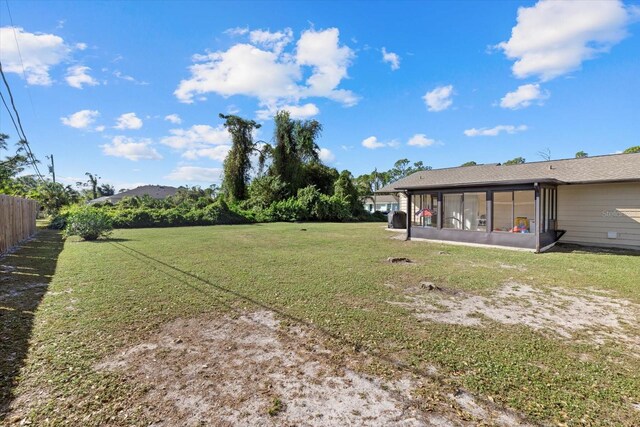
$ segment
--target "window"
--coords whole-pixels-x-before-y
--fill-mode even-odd
[[[486,231],[486,200],[487,202],[486,192],[470,192],[468,193],[462,193],[444,194],[443,203],[444,203],[443,222],[443,228],[458,229],[472,231]]]
[[[527,233],[531,232],[535,232],[535,192],[531,190],[529,191],[514,191],[514,219],[515,217],[513,232]]]
[[[494,231],[504,232],[527,233],[535,231],[535,194],[533,190],[528,190],[524,191],[502,191],[493,193],[493,223]]]
[[[416,226],[429,227],[437,227],[438,203],[437,194],[422,194],[413,196],[413,207],[412,211],[414,216],[412,224]]]
[[[493,192],[493,221],[494,231],[510,231],[513,224],[513,192]]]
[[[443,220],[443,228],[456,229],[463,229],[463,193],[453,193],[451,194],[444,194],[443,201],[444,205]]]
[[[463,196],[464,211],[463,220],[464,230],[477,231],[486,231],[486,192],[478,192],[476,193],[464,193]]]

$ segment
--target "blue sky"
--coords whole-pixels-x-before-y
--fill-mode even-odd
[[[5,0],[0,0],[0,60],[12,88],[26,133],[38,158],[54,154],[58,179],[71,184],[91,171],[121,189],[143,184],[207,185],[217,180],[229,142],[218,113],[233,113],[262,122],[257,139],[272,141],[271,115],[280,108],[288,108],[299,118],[315,118],[325,126],[319,144],[326,164],[358,174],[390,168],[397,159],[406,158],[439,168],[468,162],[491,163],[521,156],[530,161],[542,160],[537,152],[549,150],[553,159],[571,157],[581,149],[592,155],[615,153],[639,143],[640,105],[640,2],[563,2],[478,2],[333,2],[179,2],[7,1],[13,21],[12,28]],[[18,139],[4,108],[0,113],[0,131]]]

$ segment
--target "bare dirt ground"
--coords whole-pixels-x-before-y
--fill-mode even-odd
[[[486,324],[490,320],[506,324],[521,324],[561,338],[601,345],[608,341],[623,344],[628,350],[629,354],[640,356],[640,306],[629,301],[608,296],[606,291],[591,290],[586,292],[555,288],[543,289],[513,282],[506,283],[491,295],[483,296],[441,288],[424,281],[421,285],[405,289],[406,302],[393,302],[413,311],[418,318],[437,322],[474,326]]]
[[[508,412],[478,403],[474,397],[463,391],[449,395],[437,410],[424,411],[411,393],[424,380],[403,374],[393,381],[358,374],[354,369],[361,361],[355,357],[344,364],[336,364],[332,353],[310,337],[310,332],[299,326],[283,326],[271,312],[259,311],[238,316],[215,319],[179,319],[165,325],[147,341],[128,348],[96,365],[94,369],[120,372],[131,381],[147,384],[149,390],[142,401],[153,426],[194,425],[235,426],[239,425],[318,426],[449,426],[476,425],[480,422],[503,426],[524,425],[518,417]]]

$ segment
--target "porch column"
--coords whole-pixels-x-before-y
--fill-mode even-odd
[[[437,192],[437,201],[438,199],[437,208],[437,228],[438,230],[442,229],[443,221],[443,196],[441,192]]]
[[[534,185],[535,191],[534,189],[535,195],[535,239],[536,253],[540,252],[541,245],[540,244],[540,232],[542,224],[541,223],[542,219],[541,210],[541,202],[540,198],[541,192],[540,186],[536,183]]]
[[[487,231],[488,233],[493,232],[493,191],[487,191],[486,212],[486,225]]]
[[[407,229],[406,236],[406,240],[410,240],[411,238],[411,231],[412,205],[411,207],[412,201],[412,194],[408,192],[406,193],[407,197],[407,202],[406,231]]]

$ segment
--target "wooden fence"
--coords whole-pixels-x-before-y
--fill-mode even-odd
[[[36,233],[36,219],[39,208],[38,204],[35,200],[20,198],[4,195],[0,195],[0,254],[4,253],[13,246],[26,239],[32,236]]]

